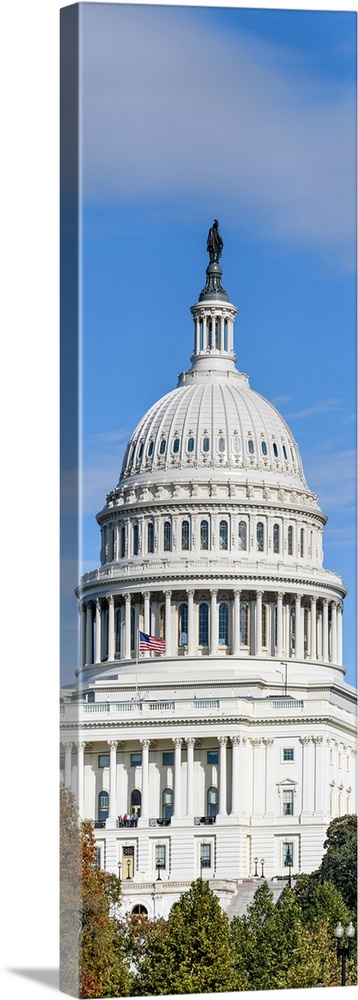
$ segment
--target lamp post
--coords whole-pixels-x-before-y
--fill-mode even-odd
[[[120,881],[121,879],[121,870],[122,866],[121,862],[118,862],[118,877]]]
[[[157,877],[156,882],[160,882],[162,881],[160,873],[160,868],[158,864],[157,869]]]
[[[256,856],[254,859],[255,868],[254,873],[254,877],[258,877],[258,868],[257,870],[258,863],[258,859]]]
[[[355,934],[355,929],[351,921],[344,931],[340,921],[339,922],[334,932],[337,942],[337,960],[341,960],[341,987],[346,986],[346,959],[351,957],[353,941]],[[343,942],[344,937],[347,939],[348,943]]]
[[[129,857],[127,860],[127,880],[129,880],[131,879],[130,870],[131,864],[131,860]]]

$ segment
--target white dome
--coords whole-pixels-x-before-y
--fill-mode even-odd
[[[194,368],[180,376],[178,388],[167,394],[154,404],[139,422],[129,441],[121,471],[120,484],[130,476],[140,477],[160,473],[160,478],[179,469],[185,475],[185,470],[192,478],[193,470],[200,469],[200,479],[206,468],[211,476],[213,469],[226,475],[234,473],[237,480],[262,479],[299,489],[306,486],[301,459],[297,445],[285,421],[270,402],[250,388],[247,376],[232,367],[224,372],[215,370],[198,371]]]

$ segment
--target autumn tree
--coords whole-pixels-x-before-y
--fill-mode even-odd
[[[81,896],[80,887],[80,833],[78,819],[78,814],[73,794],[69,789],[61,787],[60,792],[60,990],[77,998],[79,990],[79,946],[82,923]]]
[[[130,991],[129,963],[126,956],[125,937],[122,924],[111,911],[117,906],[120,900],[120,883],[115,875],[109,876],[98,867],[92,821],[84,821],[81,825],[80,885],[81,889],[82,925],[79,954],[80,964],[80,985],[79,996],[85,998],[123,996],[128,995]]]

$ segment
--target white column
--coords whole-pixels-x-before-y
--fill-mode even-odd
[[[80,665],[83,666],[86,664],[86,608],[85,604],[82,604],[79,609],[80,615],[80,648],[79,657]]]
[[[263,591],[257,591],[256,596],[256,610],[255,633],[255,654],[259,656],[262,654],[262,601]]]
[[[227,817],[227,780],[226,759],[227,737],[223,736],[219,736],[220,752],[220,761],[219,768],[220,766],[219,785],[219,816],[223,817]]]
[[[182,738],[178,737],[174,739],[175,752],[174,765],[174,810],[173,817],[181,817],[182,813],[181,808],[181,756]]]
[[[142,785],[141,808],[141,814],[138,820],[138,826],[148,826],[149,808],[149,757],[150,739],[142,739],[141,741],[142,753]]]
[[[302,791],[301,812],[303,817],[308,817],[312,815],[313,809],[314,775],[313,748],[312,740],[310,736],[299,737],[302,748],[303,761],[302,762]]]
[[[193,795],[194,789],[194,754],[195,738],[189,738],[186,740],[187,748],[187,802],[186,813],[188,817],[192,817],[194,814]]]
[[[302,631],[301,604],[301,595],[295,595],[295,659],[302,659],[303,654]]]
[[[322,642],[323,648],[323,661],[328,663],[328,599],[324,597],[323,602],[323,638]]]
[[[263,817],[265,809],[265,748],[262,738],[255,738],[251,740],[253,748],[253,815],[256,817]]]
[[[274,771],[274,740],[270,738],[265,738],[263,741],[265,748],[265,815],[269,817],[273,818],[275,810],[274,797],[274,783],[273,779]]]
[[[343,607],[340,603],[337,608],[337,664],[342,666],[343,660],[342,635],[342,621]]]
[[[113,740],[109,741],[110,755],[109,786],[109,811],[108,818],[106,822],[106,827],[114,828],[116,824],[117,814],[117,796],[116,791],[117,761],[117,741]]]
[[[233,618],[233,634],[232,649],[233,655],[239,655],[240,649],[240,600],[241,594],[240,590],[235,590],[234,595]]]
[[[194,320],[195,324],[195,336],[194,349],[194,353],[197,354],[200,352],[200,320],[198,316],[196,315]]]
[[[232,780],[231,803],[231,813],[237,815],[240,807],[239,794],[239,759],[241,739],[239,736],[233,736],[231,741],[232,743]]]
[[[64,744],[65,754],[65,764],[64,783],[66,788],[71,788],[72,782],[72,746],[71,742],[67,742]]]
[[[150,634],[150,592],[146,591],[143,595],[144,599],[144,631],[146,634]]]
[[[330,662],[336,664],[337,662],[337,604],[334,602],[332,602],[331,609],[332,616],[331,635],[331,647]]]
[[[217,590],[211,590],[210,628],[210,655],[217,655],[218,644],[217,611]]]
[[[314,811],[316,815],[325,817],[329,811],[329,792],[328,769],[328,757],[329,751],[327,743],[322,736],[316,736],[312,738],[315,746],[315,804]]]
[[[108,599],[108,661],[111,662],[114,660],[114,598],[111,594]]]
[[[310,656],[311,660],[316,660],[317,654],[317,596],[311,596],[311,637]]]
[[[280,658],[283,656],[283,593],[277,593],[277,657]]]
[[[86,663],[90,665],[93,661],[93,631],[92,608],[92,604],[89,602],[86,606]]]
[[[128,592],[125,595],[125,650],[124,659],[130,659],[131,655],[131,596]]]
[[[190,589],[187,593],[188,605],[188,655],[194,655],[195,646],[196,646],[195,640],[194,629],[194,591]]]
[[[95,611],[96,631],[95,654],[95,662],[97,663],[101,662],[101,603],[99,599],[96,599],[95,604]]]
[[[173,593],[169,590],[165,592],[165,655],[170,657],[171,653],[171,593]]]
[[[80,819],[84,819],[84,756],[85,742],[80,741],[77,745],[77,805]]]

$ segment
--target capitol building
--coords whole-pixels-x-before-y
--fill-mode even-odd
[[[171,906],[199,875],[208,880],[229,915],[235,898],[248,879],[264,874],[269,879],[315,869],[320,864],[327,827],[335,817],[356,811],[356,691],[343,680],[342,629],[345,587],[339,574],[323,567],[323,539],[326,517],[307,483],[298,447],[286,422],[273,405],[250,386],[248,376],[237,368],[233,334],[237,310],[224,288],[220,261],[223,246],[216,219],[208,237],[209,260],[205,285],[192,309],[193,349],[189,367],[179,375],[177,386],[150,408],[130,436],[117,486],[103,483],[110,491],[97,518],[100,531],[99,568],[84,575],[78,585],[80,649],[76,683],[61,691],[61,780],[75,792],[80,816],[93,820],[99,865],[121,877],[123,912],[146,912],[149,917],[167,916]]]

